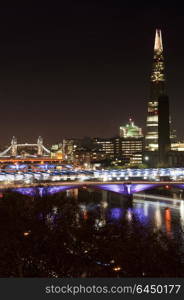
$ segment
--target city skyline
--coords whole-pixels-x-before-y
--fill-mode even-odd
[[[1,114],[1,127],[7,129],[0,136],[0,144],[8,144],[14,134],[20,140],[33,140],[40,135],[49,143],[57,142],[64,137],[72,137],[95,136],[108,137],[118,135],[118,129],[121,124],[125,124],[131,116],[139,126],[145,128],[151,69],[152,64],[155,28],[161,28],[163,35],[166,66],[167,89],[170,99],[173,125],[177,130],[177,134],[181,139],[183,127],[181,123],[183,106],[182,99],[182,64],[180,60],[184,46],[179,34],[178,29],[183,23],[179,9],[168,7],[164,11],[163,7],[153,9],[149,6],[132,9],[115,4],[108,4],[104,7],[102,3],[94,4],[89,1],[88,5],[81,2],[77,5],[73,3],[65,4],[62,11],[57,12],[57,8],[49,10],[47,6],[43,9],[24,11],[24,8],[1,8],[2,39],[0,53],[0,69]],[[139,25],[134,17],[139,17]]]
[[[178,5],[160,4],[125,3],[114,0],[69,0],[34,6],[29,2],[9,6],[5,3],[0,5],[0,141],[0,278],[21,278],[51,278],[51,283],[44,287],[42,281],[39,289],[31,280],[30,286],[25,287],[30,296],[33,291],[35,295],[31,298],[39,299],[39,290],[41,287],[41,296],[51,294],[70,296],[95,294],[114,295],[179,294],[182,290],[182,284],[171,284],[174,278],[182,279],[184,274],[184,184],[183,67],[184,41],[181,34],[184,24],[183,11]],[[18,283],[11,287],[11,283],[1,291],[8,297],[11,290],[18,293],[20,298],[23,293],[22,285]],[[111,279],[129,279],[128,285],[114,284]],[[145,285],[137,283],[139,278],[154,279]],[[107,279],[106,286],[95,281],[93,286],[91,279]],[[75,278],[79,279],[76,285],[62,281]],[[166,285],[154,280],[166,277]],[[60,280],[63,284],[52,284],[53,280]],[[86,280],[79,284],[80,279],[90,280],[89,285]],[[130,278],[137,280],[130,284]]]

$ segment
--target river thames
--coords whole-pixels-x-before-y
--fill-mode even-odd
[[[154,191],[147,194],[138,194],[134,195],[132,204],[126,201],[126,197],[121,195],[105,191],[96,191],[89,189],[75,189],[50,195],[41,192],[37,189],[33,195],[12,191],[0,191],[0,277],[184,277],[184,200],[183,192],[179,191],[172,192]]]

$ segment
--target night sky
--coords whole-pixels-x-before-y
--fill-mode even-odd
[[[144,127],[146,118],[147,102],[149,98],[149,79],[152,63],[154,37],[156,28],[162,28],[168,90],[171,104],[171,113],[174,125],[180,138],[184,138],[183,126],[184,114],[183,84],[184,62],[184,19],[183,10],[180,6],[174,7],[168,4],[161,7],[154,2],[153,6],[134,5],[120,4],[116,1],[61,1],[60,7],[51,3],[42,7],[20,6],[10,7],[0,6],[0,99],[1,103],[0,134],[0,145],[8,144],[14,134],[20,141],[31,142],[36,140],[39,135],[43,136],[46,144],[58,142],[64,137],[74,137],[93,136],[110,137],[118,134],[118,128],[127,122],[128,118],[132,117],[137,125]]]

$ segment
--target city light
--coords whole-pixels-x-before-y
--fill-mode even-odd
[[[24,232],[23,235],[26,237],[30,235],[31,231],[26,231],[28,232]]]
[[[180,141],[173,128],[178,125],[178,119],[174,125],[172,115],[173,103],[177,104],[177,99],[170,105],[167,88],[163,41],[161,29],[156,29],[152,42],[152,68],[147,82],[150,86],[148,94],[145,98],[139,99],[146,92],[140,90],[140,83],[144,83],[145,69],[147,56],[141,40],[146,38],[145,45],[149,48],[150,33],[145,30],[158,18],[154,18],[149,24],[149,17],[141,17],[141,11],[139,7],[139,23],[142,33],[138,33],[134,25],[135,7],[131,7],[131,18],[127,18],[125,5],[119,8],[110,16],[109,4],[103,8],[101,4],[92,5],[85,2],[88,9],[87,15],[82,5],[72,5],[72,9],[44,9],[33,18],[26,17],[33,11],[30,9],[24,16],[24,21],[16,28],[18,20],[16,11],[16,22],[2,27],[6,38],[2,38],[3,64],[1,70],[3,81],[1,118],[2,140],[0,155],[0,230],[1,237],[0,250],[0,277],[44,277],[57,278],[130,277],[137,278],[141,277],[168,276],[175,278],[184,274],[184,262],[183,258],[184,246],[184,141]],[[138,44],[142,45],[137,53],[140,57],[132,60],[132,54],[138,50],[131,47]],[[2,24],[6,21],[8,9],[2,12]],[[140,285],[136,283],[134,293],[139,293]],[[29,28],[25,28],[30,19],[35,21]],[[49,23],[49,27],[42,21],[42,14]],[[49,18],[50,10],[56,13],[54,18]],[[121,22],[127,22],[127,32],[122,25]],[[182,116],[183,106],[182,101],[179,106]],[[124,72],[119,81],[120,69]],[[176,67],[175,73],[178,77],[180,73]],[[6,77],[8,77],[9,88],[7,90]],[[33,72],[26,72],[31,65]],[[113,57],[109,57],[114,46]],[[36,132],[38,138],[31,139]],[[15,136],[10,135],[13,127]],[[46,141],[38,134],[44,134]],[[13,18],[14,14],[12,10],[9,15]],[[108,10],[108,18],[104,17]],[[39,43],[37,34],[41,37]]]
[[[116,272],[121,271],[122,268],[118,266],[116,267],[115,267],[112,269]]]

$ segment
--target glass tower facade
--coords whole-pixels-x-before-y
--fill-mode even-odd
[[[165,94],[166,94],[165,88],[165,84],[164,63],[163,50],[162,37],[161,30],[157,29],[156,31],[155,38],[154,51],[153,64],[151,76],[150,101],[149,99],[148,105],[148,109],[146,125],[146,129],[145,144],[146,150],[153,151],[158,150],[158,101],[159,97]]]

